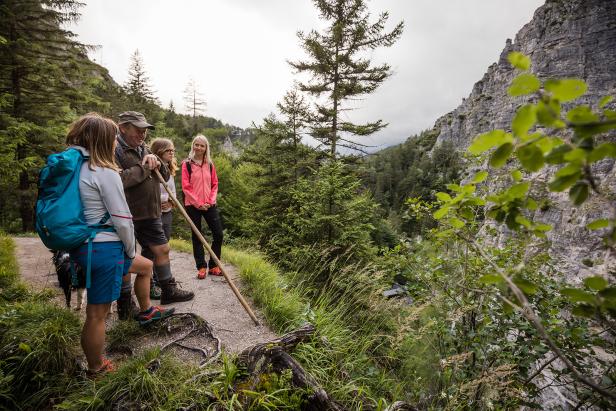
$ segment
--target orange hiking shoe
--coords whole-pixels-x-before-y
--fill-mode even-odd
[[[221,269],[217,266],[215,267],[214,267],[209,270],[209,274],[213,276],[223,276]]]
[[[88,369],[87,374],[88,378],[92,379],[96,379],[108,373],[116,371],[116,367],[114,363],[110,360],[105,358],[106,359],[103,359],[101,367],[97,370],[92,370]]]
[[[207,274],[207,269],[205,268],[201,268],[198,270],[197,277],[198,279],[202,280],[206,278]]]

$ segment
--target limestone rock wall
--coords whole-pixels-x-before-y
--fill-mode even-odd
[[[476,135],[496,128],[510,129],[510,123],[516,109],[527,101],[527,97],[512,98],[507,95],[506,90],[511,80],[516,74],[506,59],[510,51],[517,50],[531,57],[532,63],[531,71],[540,78],[575,77],[584,79],[588,85],[588,93],[574,103],[596,104],[600,98],[606,95],[616,96],[616,0],[547,0],[545,4],[536,11],[532,20],[519,31],[513,43],[508,39],[498,62],[491,65],[482,79],[475,84],[471,93],[456,109],[437,120],[433,129],[441,130],[436,142],[453,141],[458,148],[466,149]],[[608,216],[609,208],[615,206],[594,198],[580,208],[571,207],[566,193],[550,194],[547,207],[536,215],[537,219],[555,225],[549,236],[552,243],[552,254],[563,262],[560,267],[570,281],[578,281],[603,262],[604,253],[598,237],[584,228],[586,223],[602,216]],[[616,179],[613,160],[606,160],[594,167],[603,184],[616,193]],[[547,183],[549,179],[548,169],[532,175],[534,181]],[[583,263],[582,259],[595,265],[592,269]]]

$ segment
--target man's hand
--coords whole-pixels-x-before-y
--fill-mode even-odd
[[[162,165],[158,159],[155,155],[151,154],[147,154],[143,159],[142,161],[142,165],[146,168],[150,170],[153,170],[158,168]]]

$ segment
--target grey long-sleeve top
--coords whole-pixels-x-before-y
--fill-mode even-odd
[[[122,241],[126,254],[131,258],[135,258],[135,238],[132,217],[127,203],[121,178],[118,172],[109,168],[94,167],[94,170],[90,169],[89,162],[85,161],[81,167],[79,185],[80,195],[84,208],[84,214],[88,225],[99,224],[107,212],[111,217],[104,225],[114,226],[115,232],[98,232],[93,241],[96,242]],[[86,156],[88,151],[81,147],[74,147],[80,149]]]

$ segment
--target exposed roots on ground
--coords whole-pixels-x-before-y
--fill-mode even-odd
[[[334,401],[302,367],[288,352],[293,350],[298,344],[311,338],[315,331],[315,327],[311,324],[307,324],[270,342],[258,344],[243,351],[238,358],[239,365],[246,367],[253,385],[257,385],[260,375],[274,371],[279,374],[286,370],[292,370],[292,382],[294,386],[304,389],[308,389],[311,393],[308,398],[308,403],[305,410],[344,410],[342,406]]]

